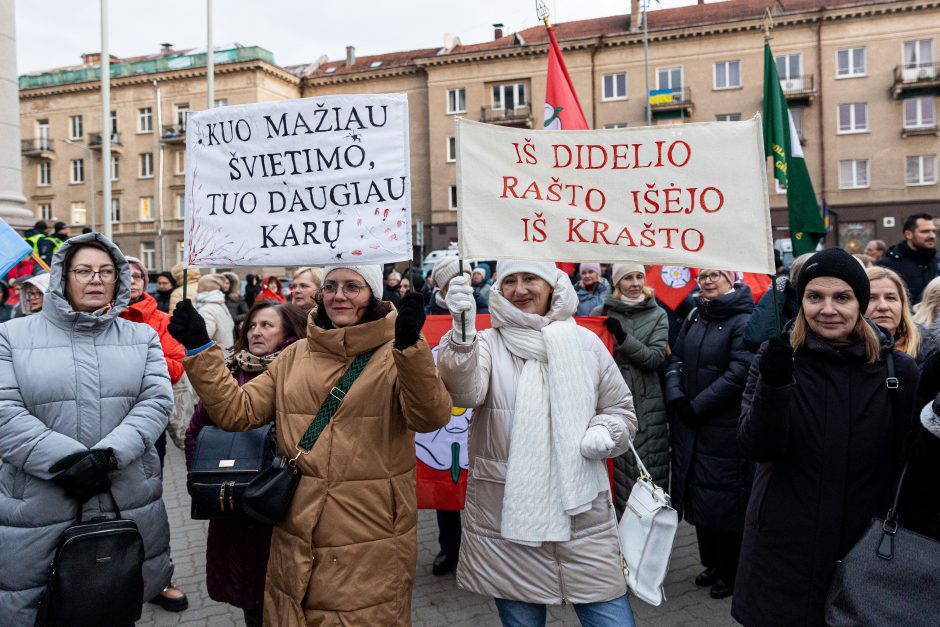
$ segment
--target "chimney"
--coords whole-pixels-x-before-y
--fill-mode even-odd
[[[352,66],[355,62],[355,46],[350,45],[346,47],[346,66],[348,67]]]
[[[493,23],[494,31],[494,40],[502,39],[503,33],[504,23]]]
[[[631,11],[629,27],[629,32],[635,33],[641,31],[641,13],[640,0],[631,0]]]
[[[93,53],[84,53],[81,55],[83,64],[86,65],[95,65],[100,63],[101,59],[100,52],[95,52]]]
[[[161,43],[161,54],[165,55],[170,54],[174,52],[173,45],[172,43]]]

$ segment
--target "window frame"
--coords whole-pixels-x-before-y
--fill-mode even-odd
[[[466,88],[464,87],[448,88],[445,96],[446,112],[449,115],[465,113],[467,112],[466,94]],[[457,108],[451,108],[452,100],[451,94],[454,94],[454,103]],[[462,99],[462,108],[460,108],[461,102]]]
[[[177,150],[174,155],[174,175],[185,175],[185,150]]]
[[[604,129],[620,129],[629,127],[629,122],[616,122],[614,123],[610,123],[602,125]]]
[[[121,222],[121,215],[122,209],[121,204],[121,200],[119,196],[113,196],[111,200],[111,217],[112,221],[117,222]]]
[[[52,220],[53,214],[53,204],[50,202],[46,202],[42,203],[38,203],[37,208],[39,212],[39,218],[43,220]]]
[[[156,241],[140,241],[140,259],[146,270],[148,271],[156,267]]]
[[[938,161],[936,154],[923,154],[921,155],[911,155],[905,156],[905,185],[908,187],[920,187],[937,185],[938,181],[937,163]],[[911,159],[917,159],[919,164],[919,178],[917,182],[912,182],[908,175],[908,167]],[[925,167],[925,160],[928,158],[932,160],[932,180],[925,180],[924,175],[927,170]]]
[[[119,155],[115,153],[111,153],[110,181],[119,181],[120,169],[120,162]]]
[[[452,135],[445,138],[445,159],[447,163],[455,163],[457,160],[456,135]]]
[[[150,179],[154,177],[154,160],[152,152],[147,152],[143,153],[139,153],[139,158],[138,179]],[[147,171],[149,166],[149,174]]]
[[[69,183],[74,185],[77,184],[84,184],[85,180],[84,163],[84,159],[82,158],[70,160],[70,166]]]
[[[933,64],[935,59],[935,53],[932,36],[929,38],[917,39],[906,41],[902,41],[902,50],[901,54],[902,58],[902,69],[909,70],[915,70],[923,68]],[[906,59],[906,49],[909,44],[913,44],[916,58],[911,66]],[[925,42],[929,42],[930,52],[930,59],[924,59],[920,57],[921,44]]]
[[[628,82],[627,71],[605,74],[601,76],[601,102],[623,101],[628,100]],[[623,77],[623,93],[619,95],[617,88],[617,77]],[[613,94],[608,94],[607,82],[610,77]]]
[[[713,62],[713,90],[718,91],[739,89],[743,88],[742,63],[740,59],[732,59],[730,60]],[[719,65],[726,65],[726,79],[730,82],[730,64],[737,64],[738,82],[736,85],[730,84],[723,86],[718,86],[718,69]]]
[[[457,196],[457,185],[450,185],[448,188],[448,203],[450,211],[456,211],[458,207],[459,200]]]
[[[69,140],[81,140],[84,136],[84,129],[83,116],[80,114],[70,116],[69,121]]]
[[[684,80],[684,66],[680,64],[681,65],[658,67],[655,69],[656,77],[656,89],[670,89],[674,94],[678,91],[680,95],[685,85]],[[660,74],[663,72],[668,72],[670,85],[668,87],[664,87],[660,81]],[[671,84],[672,80],[672,71],[679,70],[679,85],[677,86]]]
[[[179,132],[185,133],[189,115],[192,111],[188,102],[184,103],[181,103],[174,105],[174,109],[176,117],[176,126]]]
[[[850,190],[869,189],[871,186],[871,180],[870,159],[865,158],[863,159],[847,159],[839,161],[839,166],[838,181],[840,190]],[[852,185],[848,185],[843,176],[843,164],[852,163]],[[857,181],[858,175],[857,163],[865,163],[865,176],[866,180],[864,185],[859,185]]]
[[[937,126],[936,105],[936,96],[919,96],[917,97],[903,99],[902,108],[902,127],[906,130],[910,130],[930,128],[934,128]],[[912,124],[908,124],[907,109],[908,103],[930,101],[931,107],[932,123],[924,123],[923,116],[924,106],[918,106],[918,123]]]
[[[803,61],[803,54],[801,50],[800,52],[794,52],[781,54],[774,57],[775,66],[777,70],[779,80],[782,81],[798,79],[803,77],[804,64]],[[789,73],[789,68],[786,76],[780,74],[778,60],[783,59],[789,59],[793,57],[798,57],[797,74],[793,75]],[[787,63],[788,67],[791,64]]]
[[[725,113],[715,114],[716,121],[723,122],[737,122],[741,121],[742,114],[739,112],[735,113]],[[726,118],[728,119],[721,119]]]
[[[864,77],[868,75],[867,46],[855,46],[857,47],[841,48],[836,50],[835,55],[835,79],[839,80]],[[839,57],[841,53],[847,53],[848,62],[847,73],[844,74],[840,73],[841,69]],[[854,52],[861,49],[863,58],[861,72],[855,67],[854,58]]]
[[[836,123],[837,135],[845,135],[870,133],[871,131],[869,124],[870,115],[869,114],[869,106],[867,102],[855,102],[851,103],[841,103],[837,104],[837,116]],[[847,129],[843,129],[841,119],[842,107],[850,107],[849,114],[850,127]],[[865,127],[861,128],[857,127],[857,116],[856,112],[858,106],[863,106]]]
[[[76,201],[71,201],[69,215],[70,223],[73,225],[87,224],[87,206],[84,200],[80,200]],[[82,216],[81,220],[75,220],[76,211],[80,211]]]
[[[176,192],[174,195],[174,219],[185,219],[185,192]]]
[[[138,202],[138,221],[143,222],[150,222],[155,220],[155,216],[153,214],[153,208],[154,196],[140,196]],[[149,217],[145,217],[145,213],[144,209],[146,205],[146,211]]]
[[[505,100],[506,87],[512,88],[513,96],[513,111],[527,106],[526,97],[526,90],[525,83],[521,82],[515,83],[500,83],[492,85],[491,92],[491,105],[493,110],[498,111],[506,111]],[[496,92],[500,93],[499,106],[497,106]],[[521,93],[522,98],[519,97]]]
[[[41,160],[37,165],[37,187],[47,187],[52,185],[52,179],[51,162],[47,160]]]
[[[152,133],[154,125],[153,116],[153,107],[140,107],[137,111],[137,133]]]

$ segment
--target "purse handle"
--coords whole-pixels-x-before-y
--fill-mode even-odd
[[[646,480],[653,488],[652,495],[657,501],[661,500],[666,506],[671,506],[671,500],[668,494],[659,486],[654,483],[648,469],[644,464],[634,446],[631,439],[627,442],[640,470],[640,474],[637,480]],[[659,493],[662,495],[660,499]]]

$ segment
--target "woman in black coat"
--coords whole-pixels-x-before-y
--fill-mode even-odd
[[[909,431],[919,372],[914,360],[893,348],[893,340],[864,318],[871,287],[862,266],[842,249],[826,249],[809,258],[799,276],[796,289],[802,305],[790,335],[772,339],[762,347],[749,374],[738,435],[747,456],[757,463],[752,496],[748,511],[731,616],[747,626],[824,625],[824,607],[835,565],[863,535],[873,517],[886,514],[905,438]],[[887,387],[891,363],[899,386],[893,395]]]
[[[752,478],[752,465],[744,459],[735,438],[744,385],[753,354],[746,349],[744,342],[745,328],[754,306],[750,289],[744,284],[735,285],[736,275],[729,271],[702,269],[697,280],[701,288],[694,311],[689,314],[678,335],[666,373],[665,396],[670,415],[670,431],[673,505],[685,519],[696,527],[701,560],[706,569],[695,578],[698,586],[710,586],[713,599],[731,596],[735,580],[745,511]]]

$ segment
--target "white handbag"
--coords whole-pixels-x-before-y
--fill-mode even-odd
[[[648,470],[641,460],[631,441],[630,446],[641,473],[633,487],[618,526],[618,535],[621,547],[623,573],[628,586],[639,599],[657,607],[665,600],[664,583],[678,525],[678,514],[670,505],[670,497],[663,489],[653,484]]]

